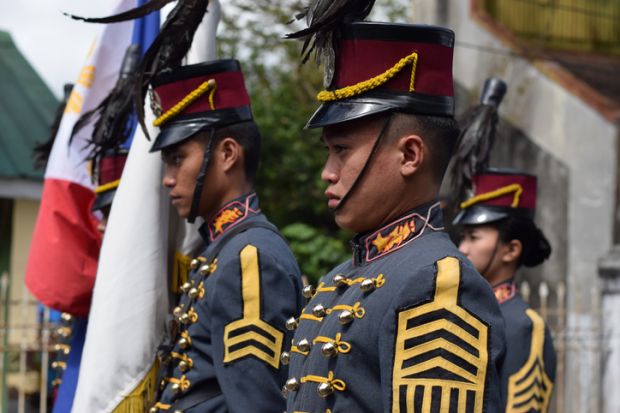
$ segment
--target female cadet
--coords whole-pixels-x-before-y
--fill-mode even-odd
[[[506,325],[506,355],[501,375],[502,392],[506,401],[506,412],[527,411],[548,412],[555,374],[556,357],[550,332],[540,315],[530,308],[518,292],[516,282],[517,271],[523,266],[534,268],[548,258],[551,252],[551,246],[542,232],[533,221],[536,201],[536,176],[509,170],[489,169],[473,177],[474,196],[460,204],[461,210],[452,223],[463,228],[463,236],[458,249],[469,258],[480,273],[492,286]]]

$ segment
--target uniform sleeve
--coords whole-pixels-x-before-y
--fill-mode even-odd
[[[529,336],[529,347],[511,349],[511,351],[525,351],[527,355],[524,362],[512,368],[516,371],[507,378],[507,400],[506,407],[509,411],[516,408],[523,409],[523,411],[531,411],[545,413],[549,410],[549,405],[553,389],[553,380],[555,376],[555,354],[550,335],[541,316],[533,310],[529,308],[525,310],[525,314],[531,323],[528,323],[528,331],[524,333]]]
[[[212,336],[213,362],[218,380],[230,412],[235,413],[269,413],[285,411],[285,400],[281,392],[281,388],[288,372],[279,360],[284,346],[290,344],[291,338],[283,328],[286,319],[296,314],[298,306],[298,274],[287,273],[282,266],[267,253],[262,253],[255,245],[247,244],[234,256],[220,264],[218,280],[214,285],[208,300]]]
[[[385,412],[400,413],[453,411],[472,413],[500,411],[501,402],[496,364],[497,358],[503,356],[503,326],[496,301],[491,292],[479,275],[470,272],[465,283],[460,262],[456,257],[446,257],[420,271],[409,285],[404,286],[383,321],[380,342],[382,358],[380,362],[384,405],[388,407]]]

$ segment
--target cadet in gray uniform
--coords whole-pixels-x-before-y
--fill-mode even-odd
[[[184,293],[173,313],[175,329],[173,342],[162,350],[161,385],[157,401],[149,412],[222,413],[279,412],[285,409],[285,400],[280,391],[288,372],[280,360],[282,352],[290,346],[292,334],[284,329],[285,320],[301,311],[302,302],[300,273],[293,255],[275,227],[261,213],[253,182],[259,159],[260,134],[253,120],[248,96],[239,63],[233,60],[219,60],[179,68],[157,76],[153,82],[155,100],[161,106],[155,124],[162,128],[151,151],[161,151],[165,167],[163,183],[169,190],[172,204],[180,215],[191,221],[198,216],[206,220],[200,231],[206,245],[205,251],[192,261],[189,281],[180,287]]]
[[[328,157],[321,176],[328,186],[325,193],[338,225],[357,234],[352,240],[353,256],[321,279],[318,286],[305,288],[304,295],[310,299],[301,315],[287,321],[287,328],[295,331],[292,349],[281,357],[290,365],[289,378],[283,390],[288,394],[287,413],[410,412],[498,412],[502,406],[498,378],[505,345],[502,317],[491,289],[444,233],[437,192],[459,131],[453,116],[452,55],[455,35],[449,30],[437,27],[366,22],[346,22],[336,26],[327,39],[334,42],[323,56],[326,66],[326,89],[317,95],[321,105],[306,127],[322,127]],[[315,13],[310,20],[310,30],[291,35],[308,40],[323,28],[313,29],[313,22],[322,18]],[[326,47],[317,37],[316,47]]]
[[[512,170],[502,169],[488,169],[473,177],[474,195],[461,204],[461,211],[452,223],[463,227],[463,238],[459,247],[493,288],[506,325],[507,351],[501,375],[502,390],[506,401],[506,412],[548,412],[555,377],[556,357],[550,332],[541,316],[529,307],[518,292],[515,280],[516,272],[522,265],[530,267],[541,264],[551,254],[551,248],[543,233],[538,229],[533,220],[536,201],[537,180],[535,176]]]

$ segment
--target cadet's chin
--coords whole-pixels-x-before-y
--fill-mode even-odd
[[[176,210],[177,214],[180,218],[185,219],[189,216],[189,208],[181,206],[174,206]]]
[[[337,225],[341,228],[350,231],[354,232],[358,232],[357,229],[358,225],[356,225],[358,218],[353,215],[355,214],[347,213],[346,211],[335,209],[331,211],[334,213],[334,219]]]

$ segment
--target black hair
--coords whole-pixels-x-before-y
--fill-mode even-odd
[[[453,153],[460,131],[457,121],[453,117],[424,115],[415,115],[403,113],[397,113],[393,115],[394,117],[394,126],[396,129],[389,128],[399,136],[412,130],[420,136],[428,147],[432,160],[433,176],[437,185],[441,184],[444,175]]]
[[[500,240],[504,243],[508,243],[513,240],[519,240],[522,245],[522,252],[519,258],[518,267],[522,265],[529,267],[537,266],[547,259],[551,255],[552,249],[550,244],[542,232],[531,219],[524,217],[519,217],[512,216],[497,222],[495,225],[499,232]]]
[[[261,136],[260,131],[257,125],[254,121],[245,121],[217,128],[213,133],[214,145],[223,139],[228,137],[234,139],[243,148],[244,160],[244,169],[247,181],[253,184],[257,173],[260,156],[261,140]],[[206,143],[211,135],[208,132],[200,135],[205,138]]]

